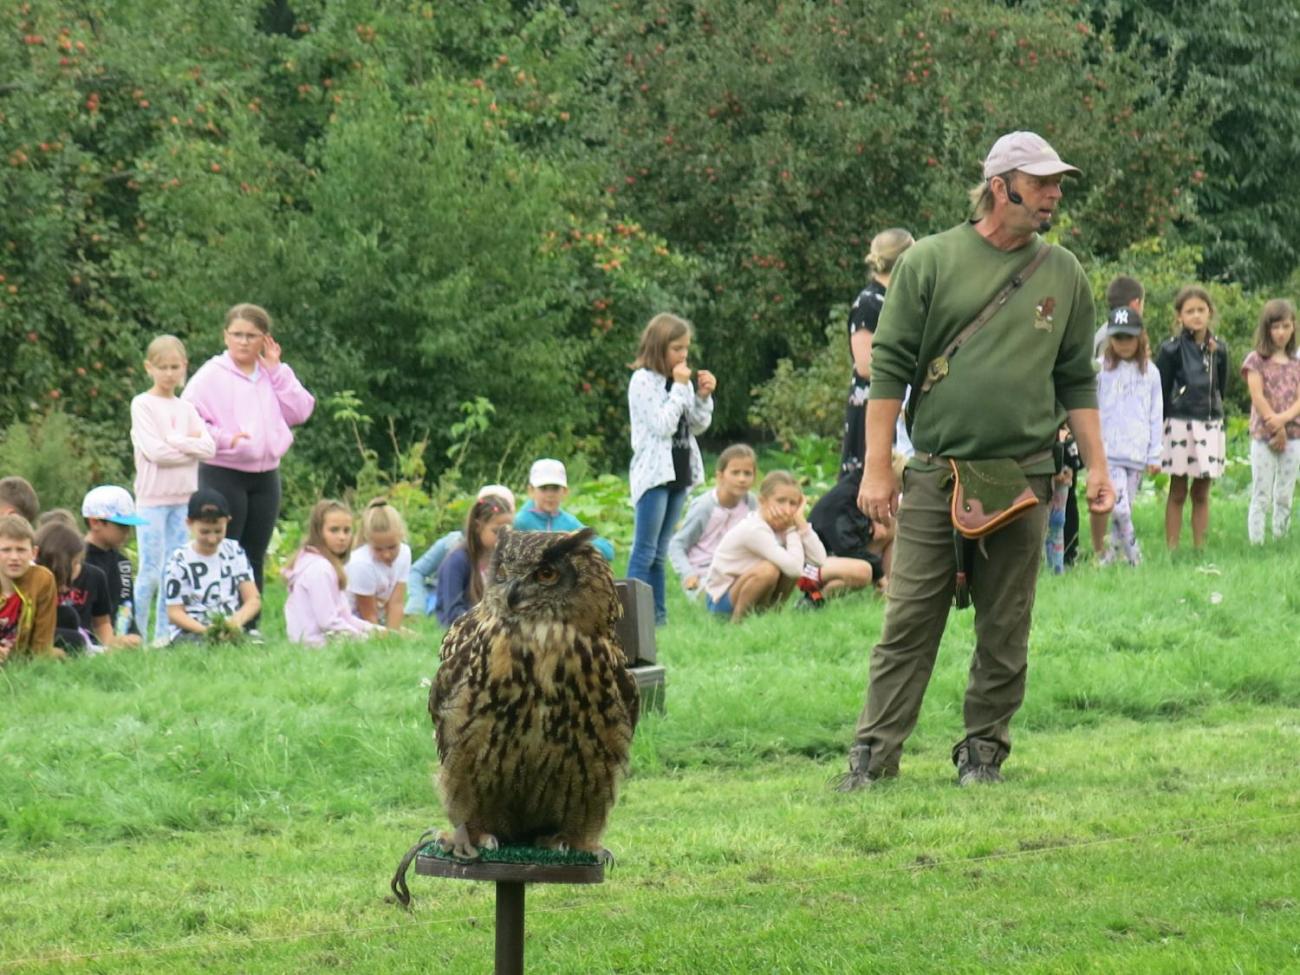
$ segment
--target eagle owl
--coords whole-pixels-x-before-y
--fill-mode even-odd
[[[639,693],[613,629],[622,612],[608,565],[589,543],[594,534],[589,528],[572,534],[504,531],[500,534],[482,601],[452,625],[442,643],[439,668],[428,699],[440,761],[439,784],[454,831],[440,835],[439,844],[460,859],[475,859],[479,849],[510,843],[602,853],[601,839],[621,775],[626,769],[639,707]]]

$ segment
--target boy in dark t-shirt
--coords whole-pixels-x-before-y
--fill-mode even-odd
[[[88,492],[83,500],[82,513],[87,525],[85,563],[102,573],[106,581],[110,600],[111,636],[110,645],[117,647],[140,647],[141,639],[134,617],[133,572],[131,562],[119,549],[130,536],[132,527],[144,524],[145,520],[136,514],[133,500],[127,489],[113,485],[101,485]]]

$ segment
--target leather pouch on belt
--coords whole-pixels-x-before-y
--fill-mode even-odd
[[[1013,459],[977,460],[949,460],[954,478],[950,512],[954,529],[968,539],[981,539],[997,531],[1040,504],[1019,463]]]

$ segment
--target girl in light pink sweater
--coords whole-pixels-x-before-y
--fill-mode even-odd
[[[176,390],[184,383],[188,364],[184,344],[172,334],[155,337],[146,350],[145,369],[154,385],[134,398],[131,405],[131,432],[136,468],[135,491],[138,514],[148,522],[138,528],[139,573],[134,592],[135,617],[142,636],[147,638],[151,604],[156,604],[155,638],[166,638],[167,630],[162,575],[171,552],[187,543],[186,508],[190,496],[197,488],[199,461],[212,458],[216,444],[193,404],[176,396]]]
[[[285,613],[287,635],[291,641],[313,647],[321,647],[330,637],[363,638],[382,632],[384,628],[360,618],[352,612],[345,592],[347,581],[343,558],[351,551],[353,520],[351,511],[339,501],[326,499],[315,503],[309,518],[307,539],[293,560],[282,572],[288,588]]]
[[[748,612],[779,606],[798,584],[809,606],[821,607],[825,594],[868,586],[871,582],[871,564],[863,560],[828,556],[821,540],[805,518],[806,500],[797,481],[788,471],[769,472],[760,485],[758,509],[725,533],[714,554],[705,588],[708,611],[729,616],[732,622],[739,622]]]

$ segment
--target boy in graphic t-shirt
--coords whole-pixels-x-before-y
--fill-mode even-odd
[[[238,543],[225,537],[230,518],[228,505],[223,495],[213,489],[201,489],[192,494],[188,503],[187,521],[191,542],[171,555],[165,571],[165,597],[171,644],[201,641],[214,624],[215,618],[220,617],[227,628],[238,631],[260,611],[260,600],[249,561]]]

